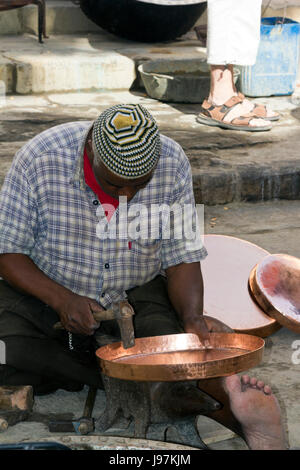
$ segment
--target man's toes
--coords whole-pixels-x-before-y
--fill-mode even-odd
[[[231,375],[233,376],[224,377],[223,382],[224,388],[226,392],[230,394],[230,393],[241,392],[241,379],[236,375]]]
[[[259,380],[257,382],[257,388],[261,390],[263,389],[265,385],[263,381]]]
[[[271,387],[267,385],[265,385],[263,390],[266,395],[271,395],[272,393]]]
[[[250,382],[250,377],[247,375],[243,375],[241,378],[242,384],[244,385],[248,385]]]
[[[251,387],[256,388],[257,386],[257,378],[255,377],[253,377],[250,379],[250,383]]]

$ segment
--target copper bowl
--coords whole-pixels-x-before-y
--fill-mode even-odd
[[[274,254],[266,257],[252,269],[249,279],[249,287],[251,292],[258,304],[263,310],[280,324],[300,334],[300,259],[286,254]]]
[[[141,338],[136,339],[135,346],[125,350],[120,343],[113,343],[100,348],[96,352],[102,373],[108,376],[120,379],[139,381],[182,381],[225,376],[247,370],[259,364],[262,359],[264,344],[264,339],[246,334],[226,333],[211,333],[209,340],[210,346],[205,349],[196,334],[180,334]]]

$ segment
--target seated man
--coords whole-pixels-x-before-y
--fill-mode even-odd
[[[78,122],[60,125],[37,135],[17,153],[3,185],[0,198],[0,284],[0,339],[6,344],[6,364],[0,366],[0,385],[32,385],[36,394],[48,393],[57,389],[80,390],[83,384],[101,387],[101,377],[95,359],[95,348],[121,337],[116,319],[97,323],[92,314],[126,298],[135,310],[134,325],[136,337],[142,337],[191,332],[198,334],[205,343],[208,339],[208,330],[203,315],[203,286],[200,262],[207,254],[198,237],[173,236],[180,221],[175,214],[169,236],[164,236],[169,214],[164,213],[154,224],[150,204],[165,208],[189,206],[192,211],[187,219],[190,226],[192,218],[196,221],[191,171],[188,159],[179,145],[159,132],[155,121],[149,112],[140,105],[117,105],[103,112],[95,122]],[[261,382],[244,378],[245,394],[238,378],[219,383],[229,398],[235,417],[241,424],[250,446],[262,445],[271,434],[264,429],[264,424],[274,432],[266,445],[270,448],[283,448],[279,410],[270,389]],[[128,218],[135,202],[140,209],[141,237],[134,237],[134,231],[125,231],[121,222],[124,212],[119,203],[125,198],[128,202]],[[257,400],[265,411],[263,422],[253,424],[245,414],[245,400],[253,405]],[[143,232],[149,221],[155,237]],[[65,330],[57,330],[52,327],[60,320]],[[114,236],[114,224],[121,229],[121,236]]]
[[[176,203],[194,206],[191,172],[188,160],[180,146],[170,139],[160,134],[154,119],[141,105],[118,105],[107,110],[94,122],[78,122],[57,126],[36,136],[18,152],[8,173],[1,192],[0,207],[0,274],[4,281],[0,282],[0,339],[6,343],[7,365],[2,367],[0,382],[7,384],[32,384],[36,393],[54,390],[59,387],[77,391],[83,384],[100,385],[100,376],[94,360],[95,332],[99,327],[91,312],[101,310],[127,297],[135,310],[134,324],[136,337],[170,334],[186,331],[199,333],[205,338],[207,330],[202,314],[203,295],[200,262],[206,255],[206,249],[200,245],[187,251],[185,239],[163,239],[160,226],[155,237],[132,240],[127,238],[100,237],[101,207],[109,204],[115,213],[109,213],[108,227],[119,217],[119,196],[127,197],[129,211],[132,201],[150,209],[151,203],[169,207]],[[119,337],[117,321],[102,322],[97,335],[100,345],[102,334],[111,339]],[[60,319],[65,331],[54,330],[53,325]]]

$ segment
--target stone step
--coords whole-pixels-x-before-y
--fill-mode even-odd
[[[5,82],[6,92],[24,94],[81,91],[128,90],[139,84],[137,79],[136,66],[147,59],[163,57],[170,58],[205,58],[205,48],[201,48],[196,40],[178,40],[174,42],[157,44],[148,44],[138,43],[119,38],[99,29],[99,34],[52,35],[41,45],[34,36],[27,34],[20,36],[7,35],[1,37],[0,56],[0,81]]]
[[[35,38],[26,35],[21,38],[20,36],[5,36],[6,51],[2,55],[0,66],[0,79],[5,82],[8,93],[17,93],[22,94],[75,91],[110,89],[129,89],[135,79],[135,65],[133,60],[113,50],[109,50],[101,44],[101,38],[96,38],[96,44],[91,45],[85,37],[63,36],[53,36],[44,44],[39,44]]]

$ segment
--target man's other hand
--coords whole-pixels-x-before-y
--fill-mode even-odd
[[[210,343],[209,342],[209,330],[206,323],[205,319],[202,314],[201,316],[200,313],[198,316],[187,320],[184,326],[184,329],[186,333],[193,333],[198,335],[200,340],[203,345],[203,346],[208,347]]]

